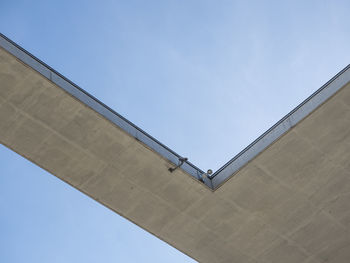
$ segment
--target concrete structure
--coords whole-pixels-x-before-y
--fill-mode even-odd
[[[59,178],[200,262],[277,263],[348,263],[350,258],[350,83],[350,67],[346,68],[209,178],[200,181],[203,171],[187,161],[178,169],[171,174],[168,169],[178,164],[180,156],[172,151],[12,42],[0,34],[0,142]]]

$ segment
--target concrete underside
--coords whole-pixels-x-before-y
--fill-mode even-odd
[[[179,169],[172,174],[168,170],[173,164],[49,80],[0,47],[0,142],[59,178],[200,262],[275,263],[349,263],[350,256],[350,85],[345,86],[318,108],[242,168],[236,174],[214,191],[198,181],[194,177]]]

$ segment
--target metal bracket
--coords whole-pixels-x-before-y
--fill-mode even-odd
[[[183,165],[183,163],[187,161],[188,159],[189,158],[180,157],[179,160],[179,164],[177,166],[169,168],[168,170],[172,173],[173,172],[178,168]]]
[[[212,170],[211,169],[207,169],[209,170],[205,173],[205,172],[201,174],[199,172],[198,180],[202,182],[202,183],[206,183],[206,181],[210,181],[210,175],[212,174]]]

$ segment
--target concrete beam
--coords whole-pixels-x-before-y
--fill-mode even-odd
[[[5,37],[0,35],[0,142],[74,187],[192,257],[201,262],[346,262],[350,256],[349,248],[350,242],[349,226],[350,176],[350,70],[346,68],[289,114],[260,137],[211,177],[203,183],[198,180],[204,172],[188,162],[172,173],[167,170],[178,164],[180,156],[162,144]]]

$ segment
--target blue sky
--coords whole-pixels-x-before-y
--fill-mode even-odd
[[[209,168],[216,170],[328,80],[350,62],[349,45],[350,41],[349,1],[217,1],[193,0],[143,1],[139,0],[117,1],[35,1],[0,0],[0,31],[159,140],[204,170]],[[189,258],[83,195],[1,145],[0,150],[0,262],[192,262]]]

